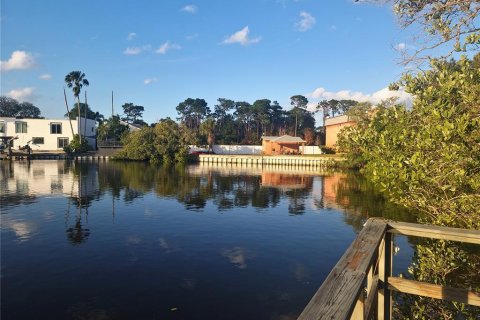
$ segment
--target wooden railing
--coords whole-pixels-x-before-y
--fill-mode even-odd
[[[115,141],[111,140],[113,141],[97,141],[97,147],[100,148],[122,148],[123,146],[122,142],[120,141]]]
[[[456,301],[480,307],[480,293],[465,289],[447,287],[392,276],[392,266],[393,234],[454,241],[480,245],[480,231],[415,224],[411,223],[391,222],[378,219],[369,219],[364,227],[333,269],[300,315],[299,319],[391,319],[392,311],[392,291],[452,301]]]

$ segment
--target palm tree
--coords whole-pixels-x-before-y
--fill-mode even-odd
[[[80,109],[80,102],[79,98],[82,86],[89,86],[89,82],[88,81],[85,77],[85,73],[84,73],[80,71],[71,71],[70,73],[66,75],[65,79],[65,83],[66,83],[68,88],[72,88],[73,93],[75,98],[77,99],[78,121],[78,132],[80,140],[82,139],[80,125],[81,116]]]
[[[215,142],[215,131],[214,133],[215,125],[215,121],[213,118],[209,118],[203,122],[200,127],[200,131],[202,135],[203,134],[207,136],[207,143],[209,147],[209,151],[213,151],[213,145]]]

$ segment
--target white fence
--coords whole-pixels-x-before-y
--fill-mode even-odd
[[[317,154],[318,155],[322,154],[322,151],[320,147],[316,146],[300,146],[300,152],[301,150],[303,154],[308,155],[313,155]]]
[[[262,145],[213,145],[212,149],[215,154],[226,155],[230,154],[235,155],[262,155]],[[305,147],[300,146],[300,150],[303,151],[303,154],[313,155],[318,154],[318,155],[322,154],[321,148],[317,146],[303,146]],[[207,152],[208,148],[197,147],[195,146],[190,146],[190,152]]]
[[[238,155],[260,155],[262,151],[262,145],[213,145],[212,149],[215,154],[222,154],[229,155],[227,154]],[[195,146],[190,146],[190,152],[204,152],[208,151],[208,148],[197,147]]]

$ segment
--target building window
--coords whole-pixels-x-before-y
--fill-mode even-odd
[[[27,133],[27,122],[15,122],[15,132],[18,133]]]
[[[40,144],[44,144],[44,137],[33,137],[32,140],[32,144],[36,145]]]
[[[60,123],[51,123],[51,134],[61,134],[62,132],[62,124]]]
[[[4,122],[0,122],[0,133],[5,133],[5,123]]]
[[[63,138],[58,138],[58,148],[63,148],[69,144],[69,138],[65,138],[61,137]]]

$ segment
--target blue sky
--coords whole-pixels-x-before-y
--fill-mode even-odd
[[[114,91],[116,113],[121,113],[121,104],[129,102],[145,107],[144,120],[150,123],[165,117],[177,118],[175,107],[186,98],[204,98],[212,109],[218,97],[253,103],[257,99],[266,98],[277,101],[285,108],[289,108],[289,97],[298,94],[306,95],[314,106],[321,98],[351,98],[376,101],[389,95],[384,88],[390,83],[398,79],[404,68],[398,64],[400,55],[396,48],[408,45],[408,34],[400,29],[389,5],[356,4],[351,0],[253,0],[231,1],[137,1],[89,0],[76,2],[57,0],[1,0],[1,94],[34,103],[49,118],[62,117],[65,112],[63,98],[64,76],[72,70],[82,70],[91,84],[87,89],[90,108],[107,116],[111,115],[111,91]],[[73,102],[71,91],[67,89],[70,106]]]

